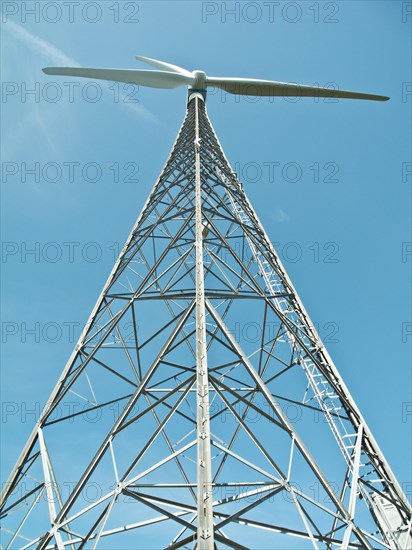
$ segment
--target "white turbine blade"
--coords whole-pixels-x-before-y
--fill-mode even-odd
[[[342,98],[386,101],[390,97],[377,95],[326,88],[289,83],[251,79],[247,79],[216,77],[207,77],[207,85],[220,88],[229,93],[240,95],[259,96],[325,97],[330,98]]]
[[[191,72],[179,66],[161,61],[151,58],[139,55],[136,55],[135,58],[154,67],[162,70],[167,71],[183,74],[188,76],[192,76]]]
[[[169,89],[184,85],[191,86],[195,81],[195,77],[172,72],[149,70],[114,69],[88,68],[56,67],[48,67],[43,69],[43,72],[49,75],[71,76],[122,82],[135,84],[148,87]]]

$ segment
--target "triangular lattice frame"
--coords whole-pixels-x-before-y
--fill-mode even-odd
[[[308,548],[406,548],[411,539],[411,508],[325,348],[261,224],[223,152],[207,116],[204,94],[190,91],[186,116],[170,155],[112,271],[82,335],[12,473],[2,495],[2,532],[6,547],[41,548],[148,548],[150,539],[153,548]],[[239,341],[230,329],[240,318],[261,328],[259,337]]]

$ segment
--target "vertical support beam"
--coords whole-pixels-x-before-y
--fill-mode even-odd
[[[198,519],[197,534],[197,550],[214,550],[213,510],[212,505],[212,478],[209,407],[209,389],[206,342],[206,316],[204,286],[203,239],[200,157],[201,143],[199,125],[199,98],[195,96],[195,161],[196,167],[195,182],[196,234],[196,360],[197,382],[196,390],[197,404],[197,500]]]
[[[348,510],[350,518],[353,522],[355,515],[356,498],[358,489],[359,471],[362,446],[363,430],[363,423],[359,425],[353,459],[352,472],[351,489]],[[342,546],[342,550],[347,550],[349,545],[350,538],[353,527],[353,523],[350,523],[347,527],[343,539]]]
[[[53,487],[50,473],[49,468],[49,459],[43,436],[42,430],[39,426],[38,431],[38,437],[45,484],[47,498],[49,510],[50,519],[52,529],[55,525],[56,513],[54,502],[55,497],[53,491]],[[64,550],[64,545],[60,533],[56,530],[54,532],[54,538],[55,538],[58,550]],[[55,488],[56,492],[59,489]]]

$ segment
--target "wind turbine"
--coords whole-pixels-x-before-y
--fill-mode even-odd
[[[294,549],[301,542],[314,548],[386,548],[399,550],[411,547],[411,507],[314,326],[267,235],[224,154],[205,110],[206,90],[212,86],[234,94],[269,96],[293,95],[387,101],[385,96],[262,80],[214,77],[142,56],[136,56],[157,70],[78,68],[44,68],[45,74],[111,80],[158,88],[189,87],[186,116],[167,161],[115,265],[66,366],[3,491],[0,510],[10,536],[7,548],[19,539],[24,548],[94,548],[108,540],[110,547],[148,545],[148,538],[121,538],[150,528],[154,547],[212,549],[221,546],[233,548],[284,548],[281,537],[293,537]],[[263,329],[259,341],[238,341],[229,327],[240,319],[257,319]],[[99,435],[82,431],[76,424],[92,413],[110,409],[118,405],[114,420],[99,423]],[[86,407],[56,419],[52,414],[75,395]],[[104,487],[99,498],[86,502],[82,496],[91,482]],[[59,481],[73,475],[77,481],[66,496],[59,488]],[[289,420],[285,406],[300,407],[299,424]]]
[[[191,72],[178,66],[154,59],[142,56],[136,56],[136,59],[155,67],[160,70],[115,69],[107,68],[48,67],[43,69],[46,74],[53,75],[81,77],[129,83],[149,87],[167,89],[171,89],[183,86],[188,86],[190,90],[205,90],[209,87],[217,87],[231,94],[263,96],[288,96],[342,98],[382,101],[387,101],[390,97],[363,93],[274,81],[226,77],[209,77],[202,71],[196,70]]]

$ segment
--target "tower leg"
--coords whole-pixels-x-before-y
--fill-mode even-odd
[[[196,237],[196,359],[197,381],[197,501],[198,517],[197,550],[214,550],[213,512],[212,505],[212,483],[210,437],[209,400],[209,389],[206,342],[206,332],[204,280],[203,245],[203,234],[201,188],[200,155],[201,147],[199,128],[198,105],[199,99],[195,97],[196,107],[195,132],[195,152],[196,168],[195,179]]]

